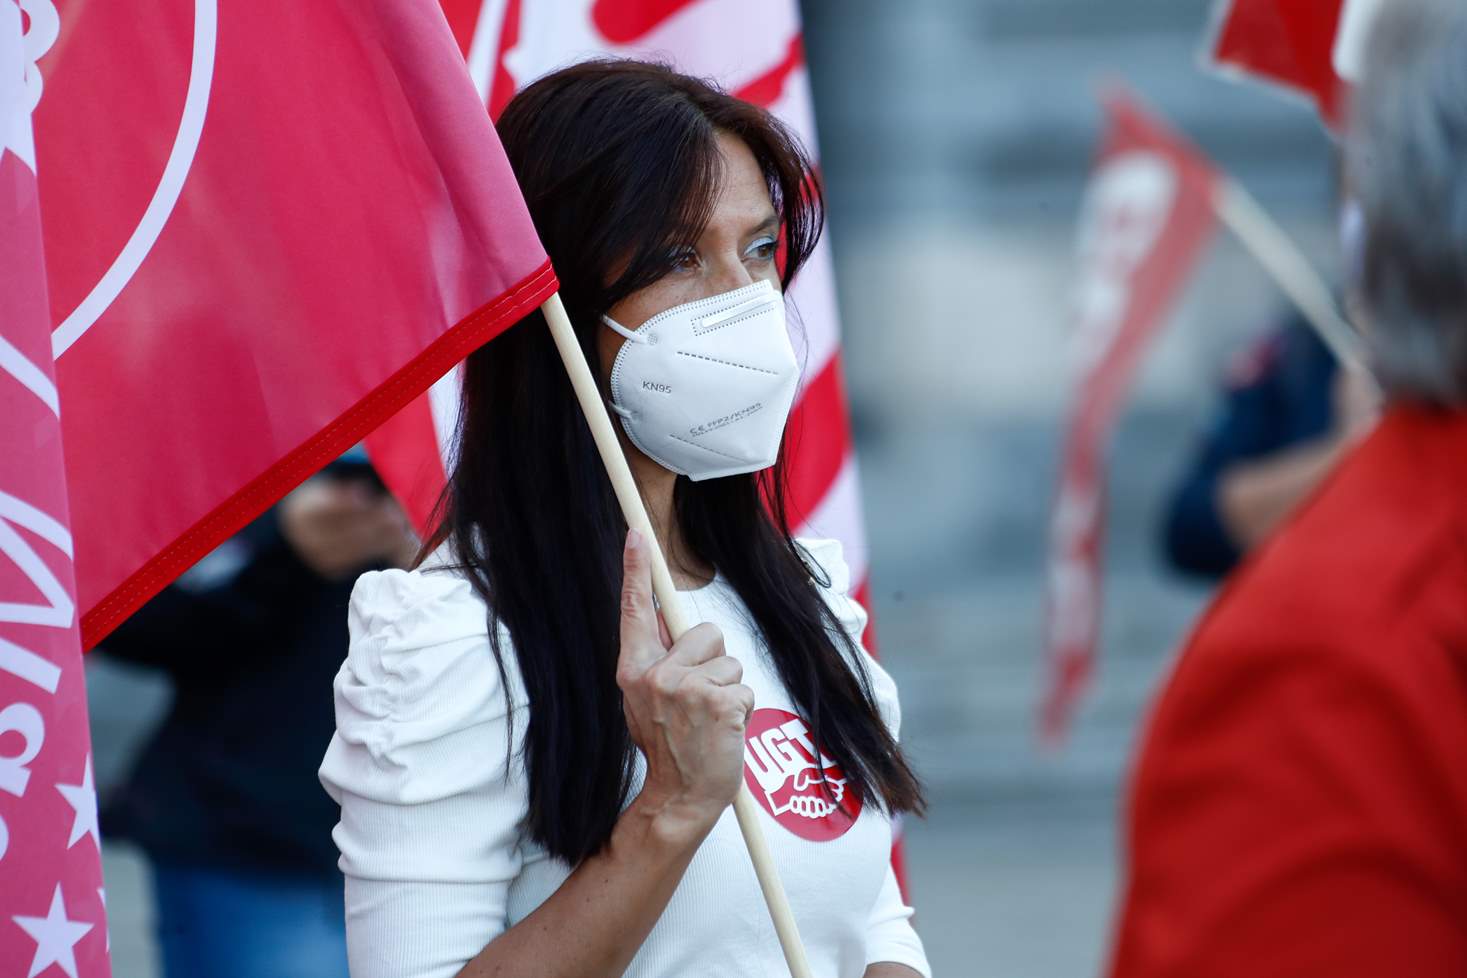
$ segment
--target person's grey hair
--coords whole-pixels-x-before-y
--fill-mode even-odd
[[[1358,288],[1369,318],[1372,364],[1388,397],[1467,409],[1467,3],[1462,0],[1387,0],[1370,33],[1362,80],[1355,93],[1347,155],[1351,192],[1360,203],[1365,232]]]

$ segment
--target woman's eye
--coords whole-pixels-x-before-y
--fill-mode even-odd
[[[747,253],[751,257],[763,261],[773,260],[777,251],[777,242],[774,238],[770,237],[758,241],[751,245]]]
[[[670,257],[672,268],[684,270],[694,268],[698,263],[698,254],[692,249],[680,249],[673,252]]]

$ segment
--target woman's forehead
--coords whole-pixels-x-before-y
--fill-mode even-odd
[[[759,231],[776,217],[765,178],[751,150],[743,141],[729,134],[719,133],[718,147],[722,162],[722,177],[717,198],[704,233],[739,236]]]

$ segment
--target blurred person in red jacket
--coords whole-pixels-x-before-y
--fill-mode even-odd
[[[1460,0],[1396,0],[1384,6],[1372,33],[1347,148],[1348,179],[1362,218],[1354,297],[1365,318],[1373,367],[1387,397],[1384,418],[1280,532],[1249,558],[1201,622],[1154,711],[1135,775],[1129,815],[1129,878],[1112,963],[1111,978],[1395,978],[1459,978],[1467,974],[1467,6]]]

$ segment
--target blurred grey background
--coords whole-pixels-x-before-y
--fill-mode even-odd
[[[1171,575],[1161,563],[1158,526],[1165,498],[1186,465],[1230,361],[1272,325],[1283,301],[1259,265],[1221,231],[1145,362],[1112,452],[1103,645],[1096,681],[1065,748],[1047,753],[1035,740],[1036,708],[1044,688],[1043,633],[1047,525],[1072,378],[1065,353],[1074,283],[1073,225],[1102,122],[1095,92],[1106,81],[1124,81],[1254,193],[1327,273],[1334,261],[1330,141],[1305,104],[1205,74],[1197,64],[1213,5],[1205,0],[920,0],[904,3],[810,0],[803,5],[841,303],[846,362],[871,544],[877,640],[903,695],[903,737],[931,786],[932,816],[907,826],[910,881],[920,926],[939,975],[1002,978],[1087,978],[1103,971],[1115,889],[1123,779],[1146,705],[1209,590]]]
[[[1094,93],[1104,80],[1125,81],[1258,196],[1326,272],[1334,262],[1328,139],[1304,104],[1205,75],[1197,62],[1211,3],[1203,0],[808,0],[803,4],[843,319],[845,356],[872,552],[876,632],[881,654],[903,691],[904,737],[931,789],[932,815],[906,827],[912,895],[934,965],[942,977],[1085,978],[1101,973],[1115,895],[1123,774],[1150,696],[1208,591],[1172,577],[1161,564],[1157,542],[1161,505],[1185,464],[1229,360],[1269,327],[1283,304],[1263,270],[1221,231],[1142,369],[1112,453],[1104,639],[1098,677],[1065,747],[1043,751],[1033,734],[1044,678],[1042,637],[1047,518],[1071,384],[1064,347],[1071,323],[1073,223],[1102,120]],[[150,677],[91,661],[97,782],[105,793],[166,701],[167,690]],[[110,846],[106,862],[116,976],[148,978],[155,974],[143,863],[123,846]]]

